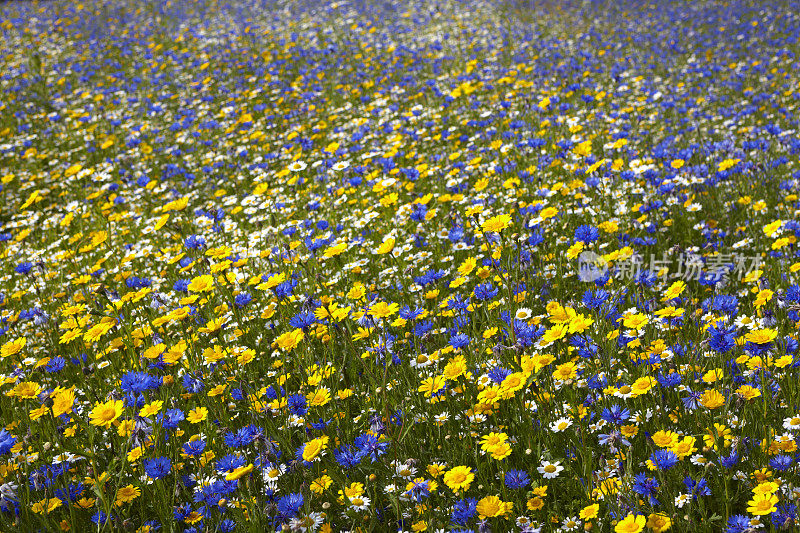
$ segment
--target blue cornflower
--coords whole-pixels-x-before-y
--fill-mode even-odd
[[[252,301],[252,296],[246,292],[238,293],[234,299],[234,303],[237,308],[241,308],[244,307]]]
[[[697,391],[692,391],[687,388],[686,390],[689,394],[689,396],[681,399],[686,409],[689,410],[697,409],[699,405],[699,401],[702,394]]]
[[[44,369],[49,373],[54,373],[58,372],[64,368],[66,364],[66,360],[60,356],[54,356],[48,363]]]
[[[776,528],[780,530],[788,529],[791,526],[796,524],[798,519],[797,506],[794,504],[786,502],[778,505],[776,511],[772,513],[771,518],[773,524],[775,524]]]
[[[648,498],[650,505],[655,506],[659,505],[658,500],[654,497],[660,487],[658,481],[653,478],[649,478],[644,474],[638,474],[634,476],[633,490],[636,494]]]
[[[495,367],[490,369],[488,373],[489,378],[495,383],[499,384],[503,382],[506,378],[508,376],[513,373],[513,371],[503,367]]]
[[[292,394],[287,400],[287,406],[293,415],[303,417],[307,412],[307,402],[306,398],[302,395],[298,394]]]
[[[477,513],[477,500],[473,498],[467,498],[456,501],[451,516],[451,520],[455,523],[461,525],[466,525],[469,520]]]
[[[476,286],[473,291],[476,298],[481,301],[493,299],[498,293],[498,289],[493,286],[490,282],[487,282]]]
[[[277,503],[277,509],[281,518],[288,519],[295,517],[304,503],[304,499],[301,493],[291,493],[279,499]]]
[[[389,443],[379,441],[378,437],[375,435],[365,433],[355,439],[354,444],[359,449],[361,454],[365,457],[369,457],[372,463],[373,462],[377,461],[378,457],[386,453]]]
[[[751,525],[749,517],[742,515],[734,515],[729,517],[725,533],[744,533],[750,530]]]
[[[451,336],[449,344],[455,349],[463,348],[469,344],[470,340],[469,336],[463,333],[460,333],[455,335]]]
[[[531,481],[529,475],[523,470],[513,469],[515,470],[510,470],[505,474],[504,481],[505,486],[510,489],[518,489],[527,487]]]
[[[188,373],[183,375],[182,381],[182,385],[188,392],[193,393],[197,393],[201,392],[204,388],[204,384],[202,379],[195,377]]]
[[[232,471],[240,467],[244,466],[247,462],[245,458],[239,455],[233,454],[228,454],[215,461],[214,467],[218,474],[223,474]]]
[[[774,457],[770,459],[769,464],[772,469],[779,471],[784,471],[790,469],[794,464],[794,459],[791,455],[782,454]]]
[[[661,470],[667,470],[674,466],[678,461],[677,455],[672,451],[663,449],[659,449],[650,456],[650,460]]]
[[[183,452],[187,455],[194,457],[198,457],[205,451],[206,443],[201,439],[191,441],[184,443],[183,448]]]
[[[161,384],[161,379],[145,372],[135,371],[131,371],[123,375],[121,379],[120,387],[123,391],[128,392],[140,393],[152,389],[157,389]]]
[[[144,464],[145,473],[151,478],[155,480],[165,477],[170,473],[172,465],[170,459],[166,457],[156,457],[158,458],[145,459]]]
[[[184,413],[179,409],[170,409],[164,413],[157,416],[157,421],[160,422],[165,429],[174,429],[178,427],[179,423],[185,419]]]
[[[713,326],[708,330],[710,335],[709,346],[714,350],[721,353],[725,353],[732,349],[736,345],[735,336],[735,328],[728,328]]]
[[[620,431],[616,429],[606,434],[599,434],[598,437],[600,445],[615,446],[617,442],[619,442],[629,447],[630,441],[624,437]]]
[[[684,478],[684,483],[687,489],[693,497],[693,499],[697,499],[698,496],[706,496],[711,495],[711,491],[707,484],[707,481],[702,477],[699,481],[694,481],[692,478],[688,476]]]
[[[109,522],[109,521],[113,521],[114,517],[113,515],[109,516],[105,512],[101,511],[97,511],[90,518],[92,522],[99,525],[103,525]]]
[[[364,457],[364,454],[359,449],[354,446],[348,445],[343,445],[333,452],[335,460],[341,466],[345,469],[351,468],[359,464]]]
[[[680,384],[682,379],[680,374],[676,372],[671,372],[668,374],[659,374],[656,379],[663,388],[672,388]]]
[[[734,449],[728,456],[721,456],[719,459],[722,466],[727,469],[730,469],[734,467],[738,464],[740,456]]]
[[[29,262],[23,262],[18,265],[14,269],[16,273],[23,274],[27,274],[31,271],[33,267],[33,263]]]
[[[593,226],[586,225],[582,225],[575,229],[574,237],[576,242],[582,242],[586,244],[591,243],[595,241],[599,238],[599,229]]]
[[[600,417],[607,422],[617,425],[619,425],[626,421],[630,418],[630,410],[619,405],[615,404],[609,408],[604,409]]]
[[[590,309],[597,309],[601,307],[610,297],[610,293],[602,289],[598,289],[593,293],[587,290],[584,294],[582,300],[583,304],[587,306]]]
[[[220,533],[231,533],[236,530],[237,525],[236,521],[232,519],[227,518],[222,520],[221,520],[217,528]]]
[[[412,487],[403,493],[413,501],[419,501],[423,498],[426,498],[430,496],[430,480],[425,480],[421,481],[416,481],[412,482]]]
[[[290,319],[289,323],[293,328],[305,330],[316,322],[316,317],[313,312],[309,311],[301,311]]]
[[[423,313],[424,309],[420,307],[416,307],[413,311],[409,306],[405,306],[399,310],[399,316],[405,320],[414,320],[420,316]]]

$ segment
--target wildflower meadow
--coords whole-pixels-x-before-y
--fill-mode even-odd
[[[313,0],[15,1],[0,4],[0,532],[13,532],[552,532],[773,532],[799,529],[800,443],[800,134],[800,5],[795,1],[715,1]]]

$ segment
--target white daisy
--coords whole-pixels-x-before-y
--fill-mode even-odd
[[[544,478],[548,479],[552,479],[557,477],[564,468],[560,465],[560,461],[551,462],[547,461],[543,461],[540,467],[537,468],[538,472],[543,475]]]

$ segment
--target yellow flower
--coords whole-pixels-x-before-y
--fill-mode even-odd
[[[599,504],[592,504],[583,508],[580,512],[579,517],[583,520],[589,520],[597,518],[599,510]]]
[[[325,258],[331,258],[339,255],[347,248],[347,244],[348,243],[345,242],[329,247],[325,250],[323,254]]]
[[[513,502],[504,502],[497,496],[488,496],[481,499],[478,503],[476,508],[481,520],[488,518],[506,515],[513,509]]]
[[[483,232],[500,232],[509,227],[511,223],[511,216],[507,214],[502,214],[491,218],[487,220],[482,223],[481,228]]]
[[[97,403],[90,414],[90,424],[97,426],[101,426],[107,428],[122,415],[124,404],[123,400],[110,400],[104,403]]]
[[[381,255],[386,254],[390,252],[394,249],[396,241],[395,239],[390,237],[391,238],[386,239],[375,252],[376,254]]]
[[[379,302],[372,305],[369,311],[369,315],[373,317],[378,319],[388,317],[394,315],[399,309],[399,305],[396,303]]]
[[[311,462],[318,458],[325,449],[326,449],[329,437],[326,435],[312,440],[306,443],[303,448],[302,457],[304,461]]]
[[[741,385],[736,391],[736,393],[743,397],[746,400],[750,400],[761,396],[761,392],[756,388],[749,385]]]
[[[243,477],[253,471],[254,465],[251,463],[250,465],[238,467],[232,471],[226,474],[225,479],[229,481],[237,480]]]
[[[755,344],[766,344],[772,342],[777,336],[777,331],[770,329],[759,329],[749,332],[745,337],[746,342],[751,342]]]
[[[347,298],[353,300],[358,300],[364,297],[366,293],[366,289],[364,285],[360,282],[356,282],[351,289],[347,292]]]
[[[118,507],[135,499],[141,495],[140,489],[131,484],[120,488],[117,492],[115,500],[115,505]]]
[[[557,366],[553,374],[554,379],[564,381],[577,378],[577,369],[576,364],[572,362],[568,362]]]
[[[470,468],[466,466],[457,466],[447,471],[444,475],[443,481],[449,488],[455,492],[462,490],[468,490],[470,485],[475,477]]]
[[[653,513],[648,516],[648,519],[646,525],[655,533],[661,533],[666,531],[671,528],[672,522],[670,518],[663,514]]]
[[[213,276],[209,275],[200,275],[192,279],[188,286],[188,290],[192,292],[207,292],[213,289]]]
[[[645,516],[630,514],[615,525],[615,533],[639,533],[644,529],[647,520]]]
[[[423,392],[426,398],[428,398],[442,389],[446,385],[446,381],[445,377],[441,375],[426,378],[418,388],[418,392]]]
[[[536,496],[527,500],[526,507],[530,510],[538,510],[544,507],[544,501],[540,496]]]
[[[623,324],[626,328],[638,330],[646,326],[649,322],[648,317],[640,313],[635,314],[631,314],[623,318]]]
[[[526,376],[521,372],[514,372],[516,373],[509,374],[503,381],[500,386],[501,396],[506,399],[514,396],[515,393],[523,388],[526,382]]]
[[[142,407],[138,415],[138,416],[143,417],[147,417],[152,416],[158,413],[161,409],[163,405],[163,401],[159,400],[155,400]]]
[[[311,491],[321,495],[333,482],[332,477],[325,475],[317,478],[312,482],[310,487]]]
[[[324,406],[330,401],[331,397],[330,391],[325,387],[320,387],[306,396],[307,401],[309,406]]]
[[[295,330],[285,333],[278,337],[276,340],[277,345],[282,349],[286,351],[290,351],[296,347],[304,338],[305,336],[304,332],[300,329],[295,329]]]
[[[679,169],[683,167],[685,163],[686,162],[682,159],[674,159],[670,164],[670,166],[674,169]]]
[[[760,516],[770,514],[776,511],[777,509],[776,505],[779,499],[776,495],[769,493],[762,493],[754,496],[752,500],[749,501],[747,511],[754,515]]]
[[[207,419],[208,415],[208,409],[205,407],[197,407],[188,413],[187,419],[190,423],[195,424],[203,421]]]
[[[695,446],[696,439],[692,436],[686,436],[681,440],[675,443],[670,449],[680,458],[688,457],[697,451],[697,449]]]
[[[5,343],[0,349],[0,357],[5,358],[18,353],[25,346],[26,342],[26,338],[22,337]]]
[[[772,494],[778,491],[780,487],[779,484],[773,481],[764,481],[752,489],[753,495],[766,494]]]
[[[700,398],[700,403],[707,408],[712,410],[717,408],[721,406],[725,403],[725,397],[720,393],[714,389],[709,389],[702,394]]]
[[[50,499],[46,498],[32,505],[31,509],[34,513],[41,514],[49,513],[53,511],[62,505],[62,500],[54,497]]]
[[[632,396],[637,397],[647,393],[656,383],[655,379],[648,376],[644,376],[636,380],[631,387],[632,391]]]
[[[663,448],[669,448],[676,445],[679,441],[679,436],[677,433],[670,431],[660,430],[651,436],[654,442],[657,446]]]
[[[22,399],[31,399],[36,398],[43,388],[37,382],[19,382],[12,390],[7,393],[8,396],[21,398]]]

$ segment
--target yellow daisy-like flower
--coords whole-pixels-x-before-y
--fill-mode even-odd
[[[622,520],[618,522],[615,528],[615,533],[640,533],[645,527],[647,521],[646,516],[630,514]]]
[[[725,401],[725,397],[719,392],[714,389],[709,389],[702,394],[700,398],[700,403],[705,407],[712,410],[724,405]]]
[[[599,510],[599,504],[592,504],[583,508],[580,512],[579,517],[583,520],[589,520],[597,518]]]
[[[661,533],[666,531],[671,528],[672,522],[670,518],[663,514],[653,513],[648,516],[648,519],[646,525],[649,528],[655,533]]]
[[[773,341],[777,336],[777,331],[772,329],[764,328],[766,329],[760,329],[754,330],[750,332],[744,337],[747,342],[751,342],[755,344],[767,344]]]
[[[475,477],[470,468],[466,466],[458,466],[449,470],[445,473],[443,479],[446,486],[455,492],[462,490],[468,490],[470,485]]]
[[[192,292],[207,292],[213,290],[213,277],[210,275],[200,275],[192,279],[188,286],[188,290]]]
[[[371,306],[369,311],[369,315],[373,317],[378,319],[388,317],[394,315],[399,309],[399,305],[396,303],[378,302]]]
[[[487,220],[482,223],[481,228],[483,232],[500,232],[509,227],[511,223],[511,216],[507,214],[502,214],[491,218]]]
[[[305,336],[304,332],[300,329],[296,329],[294,330],[283,334],[276,339],[276,344],[282,349],[288,352],[295,348],[304,338]]]
[[[208,415],[208,409],[205,407],[197,407],[188,413],[187,419],[190,423],[195,424],[203,421],[207,419]]]
[[[130,483],[129,485],[120,488],[117,492],[115,500],[115,505],[118,507],[132,501],[141,495],[141,490]]]
[[[53,400],[52,412],[54,417],[57,417],[72,412],[72,407],[75,400],[74,386],[68,389],[55,390],[52,396]]]
[[[228,481],[237,480],[249,474],[254,469],[254,465],[252,463],[246,466],[239,467],[230,472],[226,474],[225,479]]]
[[[5,343],[0,349],[0,357],[5,358],[16,354],[22,350],[26,343],[26,338],[22,337]]]
[[[304,461],[311,462],[318,458],[326,448],[328,443],[329,437],[326,435],[307,442],[303,448],[302,457]]]
[[[748,513],[758,516],[770,514],[777,510],[776,504],[780,501],[776,495],[769,493],[762,493],[754,496],[753,499],[748,502],[748,507],[747,509]]]
[[[163,401],[159,400],[155,400],[147,404],[141,408],[138,415],[141,417],[149,417],[159,413],[163,405]]]
[[[476,508],[480,518],[481,519],[507,515],[513,509],[513,502],[505,502],[497,496],[488,496],[481,499],[478,503]]]
[[[110,400],[104,403],[97,403],[90,414],[90,424],[107,428],[123,414],[124,404],[123,400]]]
[[[390,252],[394,249],[396,241],[395,239],[390,237],[391,238],[386,239],[375,252],[375,254],[380,255],[386,254]]]

